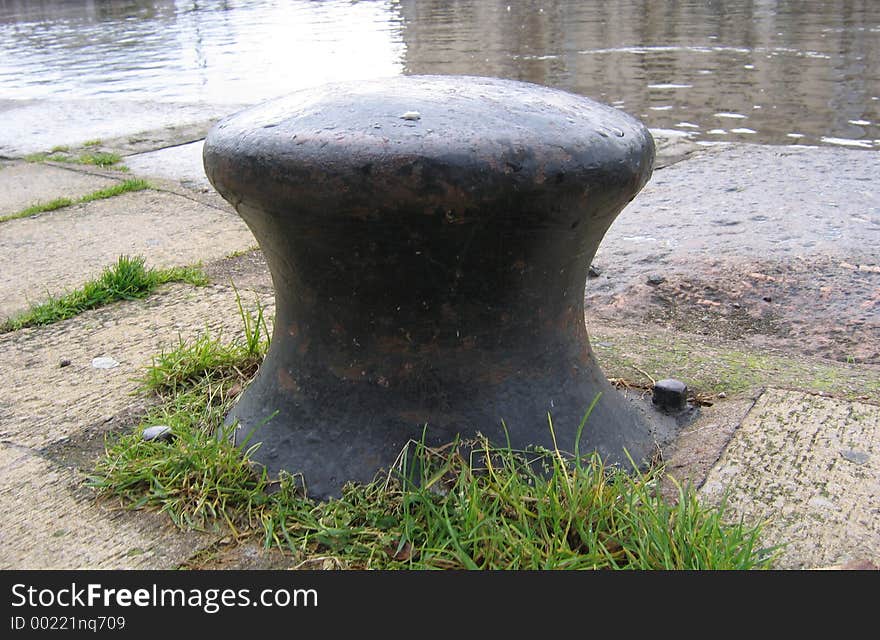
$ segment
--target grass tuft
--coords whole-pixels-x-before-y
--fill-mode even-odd
[[[98,279],[86,282],[82,287],[58,297],[50,296],[47,301],[30,307],[27,311],[8,319],[0,325],[0,333],[12,331],[31,326],[45,325],[72,317],[86,310],[96,308],[118,300],[142,298],[160,285],[170,282],[186,282],[200,287],[208,283],[207,276],[197,267],[177,267],[166,269],[146,269],[144,257],[133,257],[122,255],[113,266],[105,268]]]
[[[200,402],[191,394],[183,393],[147,417],[145,424],[164,424],[172,427],[175,438],[171,444],[143,441],[139,432],[124,436],[108,447],[106,455],[89,481],[96,489],[119,496],[133,508],[151,507],[167,514],[176,525],[183,528],[213,529],[223,522],[235,531],[259,524],[259,508],[266,503],[267,478],[243,462],[242,454],[223,440],[208,436],[203,425],[217,423],[222,417],[216,404]]]
[[[92,151],[75,155],[69,152],[69,147],[63,145],[54,147],[49,153],[41,152],[27,155],[24,159],[29,162],[44,162],[48,161],[65,163],[97,166],[102,168],[111,167],[120,163],[123,157],[115,153]]]
[[[173,349],[165,350],[154,356],[141,381],[144,390],[164,397],[172,397],[176,394],[202,391],[210,404],[218,389],[222,392],[225,387],[235,383],[239,389],[254,375],[267,351],[270,343],[270,333],[262,306],[258,301],[256,313],[246,311],[236,290],[237,303],[244,327],[244,338],[224,342],[221,336],[214,336],[207,330],[192,341],[188,342],[181,339]]]
[[[677,505],[667,504],[655,490],[659,472],[633,474],[604,466],[597,454],[578,464],[555,451],[516,451],[480,441],[431,450],[417,442],[413,455],[399,469],[403,482],[380,478],[368,486],[348,485],[341,499],[319,504],[297,498],[290,490],[278,492],[273,509],[264,511],[264,529],[271,544],[308,555],[336,556],[349,567],[385,569],[475,569],[503,570],[564,569],[751,569],[769,566],[772,553],[757,550],[758,529],[722,525],[723,512],[704,509],[690,490],[681,489]]]
[[[59,198],[46,203],[39,203],[12,214],[0,216],[0,223],[16,219],[28,217],[41,213],[51,211],[70,206],[113,197],[128,192],[140,191],[151,188],[151,183],[141,179],[128,179],[121,183],[89,193],[75,200],[68,198]]]
[[[319,503],[302,494],[298,480],[286,474],[272,481],[250,461],[255,447],[242,451],[217,434],[237,394],[251,381],[270,341],[261,306],[255,314],[245,311],[238,297],[245,333],[227,344],[207,334],[156,356],[143,379],[144,389],[160,396],[163,402],[134,433],[107,439],[105,454],[89,481],[104,496],[116,496],[130,507],[164,511],[178,526],[208,528],[226,524],[235,534],[260,533],[267,547],[276,547],[292,554],[292,561],[307,567],[318,559],[332,558],[336,567],[378,569],[768,569],[777,550],[758,549],[759,528],[727,523],[725,510],[702,507],[691,488],[680,487],[676,502],[666,502],[659,493],[660,469],[630,473],[605,466],[596,454],[585,459],[543,449],[520,451],[492,446],[484,438],[430,449],[423,441],[410,443],[393,468],[366,485],[347,484],[341,498]],[[170,424],[177,437],[169,443],[143,442],[138,433],[152,424]]]
[[[3,216],[0,216],[0,222],[19,218],[28,217],[44,212],[52,211],[73,205],[75,202],[69,198],[63,197],[44,203],[38,203],[28,207],[16,213]]]
[[[224,416],[236,396],[254,376],[268,349],[270,337],[262,306],[258,302],[255,314],[245,310],[236,291],[242,322],[247,328],[244,337],[227,342],[206,332],[190,343],[180,339],[176,347],[154,356],[140,382],[142,391],[161,397],[164,403],[146,416],[136,433],[122,436],[107,444],[105,457],[100,461],[89,483],[103,493],[118,496],[134,508],[150,507],[166,513],[180,527],[211,528],[221,522],[236,530],[260,525],[263,509],[268,501],[269,480],[249,463],[249,451],[241,452],[216,434],[222,427]],[[140,435],[143,429],[154,424],[170,425],[176,438],[169,444],[143,441]]]
[[[120,155],[114,153],[104,152],[94,152],[90,153],[82,154],[76,158],[76,162],[80,164],[87,164],[102,167],[106,167],[115,165],[121,162],[122,159]]]
[[[84,203],[102,199],[110,198],[125,193],[143,190],[151,188],[150,183],[142,179],[128,179],[121,183],[102,189],[92,192],[81,197],[77,202]]]

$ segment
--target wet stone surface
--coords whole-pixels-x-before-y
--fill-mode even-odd
[[[880,170],[880,154],[847,150],[739,145],[717,148],[660,171],[615,221],[598,251],[595,262],[603,274],[587,282],[586,297],[590,322],[612,321],[655,325],[727,339],[749,339],[754,346],[778,347],[790,352],[864,363],[880,363],[880,193],[872,185]]]
[[[125,100],[0,100],[0,117],[14,125],[0,129],[0,156],[14,157],[39,152],[45,152],[59,145],[75,146],[92,139],[124,139],[129,147],[137,148],[141,141],[135,132],[156,130],[165,127],[180,130],[184,124],[202,122],[228,114],[236,109],[236,105],[208,105],[201,103],[171,103]]]

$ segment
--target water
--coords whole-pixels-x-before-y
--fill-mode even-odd
[[[100,99],[218,104],[248,104],[326,81],[418,73],[461,73],[515,78],[567,89],[614,105],[642,119],[647,125],[706,144],[723,141],[880,148],[880,2],[873,0],[569,0],[516,2],[512,0],[287,1],[271,0],[0,0],[0,99]]]

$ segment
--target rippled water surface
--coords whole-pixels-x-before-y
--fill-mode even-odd
[[[655,128],[676,131],[704,143],[733,140],[781,144],[802,143],[880,149],[880,0],[537,0],[528,2],[481,0],[324,1],[225,0],[0,0],[0,99],[105,98],[171,102],[252,103],[324,81],[417,73],[461,73],[515,78],[568,89],[620,107]]]

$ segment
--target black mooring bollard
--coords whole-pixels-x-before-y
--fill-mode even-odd
[[[547,413],[551,415],[558,448],[573,453],[579,424],[597,394],[602,394],[584,427],[579,451],[597,450],[608,463],[640,462],[652,453],[654,442],[649,417],[614,390],[594,361],[584,323],[584,288],[589,265],[609,225],[652,175],[654,141],[641,123],[615,109],[566,92],[514,81],[458,76],[411,76],[385,80],[336,84],[303,91],[238,113],[215,125],[205,142],[204,161],[208,179],[249,225],[265,254],[276,290],[276,318],[271,348],[259,373],[227,418],[239,421],[236,442],[262,443],[254,458],[273,472],[302,473],[310,496],[337,496],[346,481],[370,482],[380,468],[389,468],[408,441],[421,438],[426,423],[429,445],[481,433],[497,444],[554,446]]]

